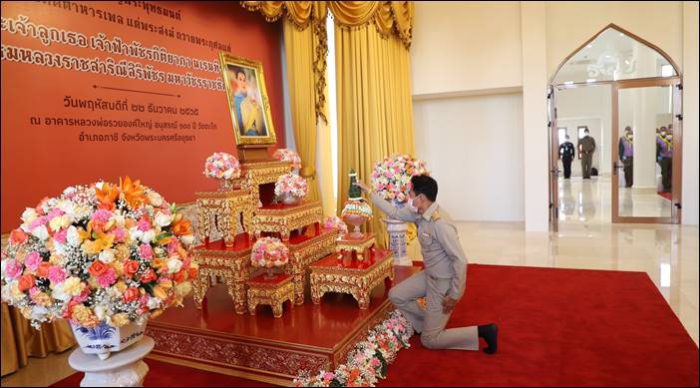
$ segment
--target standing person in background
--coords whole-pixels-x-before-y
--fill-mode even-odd
[[[593,154],[596,148],[596,143],[594,139],[590,135],[588,128],[584,128],[584,137],[578,140],[578,145],[579,159],[581,159],[582,174],[584,179],[590,179],[591,175],[592,162]]]

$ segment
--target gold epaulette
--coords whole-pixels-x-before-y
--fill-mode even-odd
[[[442,218],[438,210],[435,210],[432,215],[431,218],[432,221],[436,221]]]

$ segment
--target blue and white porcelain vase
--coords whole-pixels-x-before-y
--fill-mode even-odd
[[[411,266],[412,262],[407,253],[407,236],[408,224],[403,221],[390,218],[386,218],[384,221],[387,227],[387,232],[389,236],[389,243],[392,253],[395,265]],[[407,204],[404,202],[393,201],[393,205],[399,208],[403,208]]]
[[[82,351],[87,354],[95,354],[102,360],[107,359],[112,352],[117,352],[126,348],[142,339],[144,334],[147,321],[140,325],[133,322],[121,327],[113,327],[103,322],[98,326],[91,328],[83,327],[70,322],[75,337]]]

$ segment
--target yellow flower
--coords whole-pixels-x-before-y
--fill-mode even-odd
[[[123,243],[125,244],[120,244],[116,249],[116,255],[115,253],[116,258],[120,261],[124,261],[130,258],[130,252],[128,247],[128,243]]]
[[[11,292],[13,299],[18,300],[22,299],[25,297],[25,293],[19,290],[18,282],[16,280],[13,285],[11,287]]]
[[[158,271],[156,272],[161,272],[165,267],[166,269],[167,264],[165,260],[161,258],[154,258],[152,261],[151,265]]]
[[[127,314],[125,313],[120,313],[116,314],[111,317],[112,325],[116,327],[121,327],[129,323],[129,319]]]
[[[52,231],[57,231],[63,228],[69,227],[71,223],[69,217],[65,215],[62,216],[53,218],[49,223],[49,226]]]
[[[163,300],[167,299],[168,295],[167,290],[162,287],[159,285],[153,288],[153,295],[157,298],[161,300]]]
[[[111,265],[115,270],[116,275],[117,277],[121,277],[123,273],[123,263],[121,262],[116,261],[111,264]]]
[[[60,257],[57,255],[51,255],[49,259],[49,262],[54,265],[58,265],[60,262]]]
[[[190,282],[184,282],[179,284],[175,287],[176,296],[177,295],[183,297],[187,296],[191,291],[192,287]]]
[[[110,235],[102,233],[98,233],[98,237],[95,241],[89,240],[84,241],[82,246],[85,253],[88,254],[98,254],[103,250],[111,247],[113,243],[114,239],[114,235]]]
[[[118,281],[114,286],[120,293],[123,293],[127,288],[126,284],[122,281]]]
[[[40,306],[47,307],[51,305],[52,304],[51,299],[47,294],[43,292],[38,292],[40,293],[35,294],[33,300],[34,298],[35,303]]]
[[[98,318],[93,314],[92,310],[87,307],[83,305],[77,305],[73,307],[72,314],[72,319],[76,321],[85,327],[92,327],[97,326],[100,322]]]
[[[73,296],[77,296],[81,294],[85,288],[85,284],[81,282],[80,278],[76,277],[70,277],[64,281],[63,285],[63,289],[66,294]]]
[[[159,281],[159,286],[167,290],[171,289],[173,286],[173,282],[170,280],[164,280],[160,282]]]

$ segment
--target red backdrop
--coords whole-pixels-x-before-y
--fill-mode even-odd
[[[155,189],[171,202],[192,202],[195,191],[215,189],[217,183],[202,176],[203,164],[208,155],[216,151],[236,152],[231,119],[221,76],[211,65],[218,66],[218,51],[230,51],[233,55],[262,61],[278,146],[284,144],[283,100],[280,49],[281,30],[279,24],[267,23],[259,14],[246,11],[237,3],[195,2],[2,2],[2,233],[19,226],[21,213],[25,207],[34,207],[44,196],[57,196],[67,186],[94,182],[101,179],[116,182],[120,176],[128,175]],[[100,32],[111,43],[123,42],[122,51],[97,44]],[[111,62],[132,61],[140,71],[124,67],[117,71]],[[176,57],[153,56],[163,49]],[[142,79],[151,74],[158,82]],[[202,62],[211,68],[203,71]],[[184,77],[189,74],[199,80]]]

